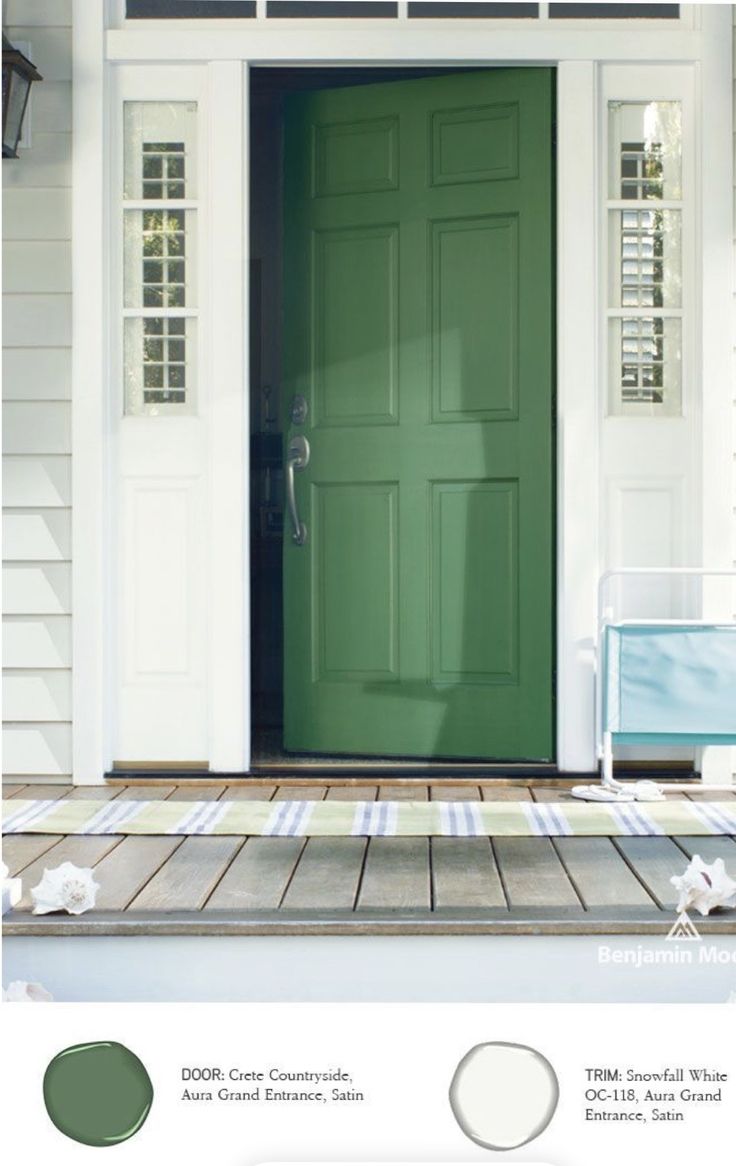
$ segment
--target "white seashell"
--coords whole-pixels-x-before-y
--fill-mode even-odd
[[[39,983],[20,981],[13,981],[2,992],[2,1001],[7,1002],[48,1002],[53,1001],[53,996]]]
[[[2,879],[2,915],[7,914],[20,900],[22,892],[22,884],[19,878],[9,878],[9,869],[4,862],[0,864],[0,876]]]
[[[670,881],[680,893],[676,911],[680,913],[694,908],[704,917],[712,910],[719,907],[736,907],[736,883],[726,873],[723,859],[717,859],[710,865],[704,862],[698,855],[694,855],[689,865],[682,876],[673,876]]]
[[[94,906],[99,884],[94,881],[91,868],[80,868],[70,862],[66,862],[51,870],[45,868],[43,877],[39,884],[30,890],[34,905],[33,914],[44,914],[62,910],[74,915],[82,914]]]

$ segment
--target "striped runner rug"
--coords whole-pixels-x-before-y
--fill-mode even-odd
[[[3,801],[3,834],[25,833],[94,835],[397,836],[609,836],[736,835],[736,802],[677,801],[652,803],[514,802],[448,801],[423,802],[401,801],[215,801],[115,800],[104,802],[89,800],[28,800],[16,798]]]

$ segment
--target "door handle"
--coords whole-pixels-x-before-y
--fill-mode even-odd
[[[310,455],[310,447],[307,438],[300,434],[291,438],[288,445],[286,463],[286,484],[287,504],[292,525],[292,540],[296,545],[301,546],[307,542],[307,527],[300,521],[297,505],[295,487],[295,471],[303,471],[309,463]]]

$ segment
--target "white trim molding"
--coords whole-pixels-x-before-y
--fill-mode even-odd
[[[110,586],[107,509],[109,501],[109,416],[106,390],[108,318],[106,289],[108,240],[107,128],[108,104],[104,53],[105,5],[73,0],[73,124],[72,233],[73,351],[72,396],[72,599],[73,603],[72,646],[73,774],[75,783],[100,783],[110,763],[110,736],[104,695],[111,690],[109,655],[106,651],[109,617],[108,590]]]
[[[650,99],[657,98],[656,68],[673,65],[697,78],[694,125],[700,137],[700,173],[708,175],[708,188],[695,193],[697,280],[702,280],[702,301],[693,309],[695,366],[703,378],[702,401],[687,416],[703,433],[690,468],[693,505],[703,544],[686,551],[709,566],[728,565],[731,526],[730,333],[723,325],[732,293],[731,224],[731,10],[728,4],[686,8],[681,21],[637,22],[635,34],[623,23],[450,21],[240,22],[126,22],[104,31],[104,6],[75,0],[74,321],[74,781],[99,781],[112,761],[115,677],[111,631],[116,616],[110,597],[115,559],[109,527],[118,485],[111,480],[113,420],[106,385],[119,386],[120,371],[106,361],[113,321],[109,296],[115,267],[108,210],[119,198],[107,176],[108,156],[119,149],[119,118],[111,103],[112,76],[148,76],[141,99],[151,96],[160,78],[175,66],[180,79],[190,75],[203,107],[205,176],[200,203],[208,236],[201,323],[207,336],[202,352],[201,435],[207,462],[205,498],[207,729],[208,761],[212,772],[239,772],[249,766],[248,461],[248,66],[257,65],[556,65],[558,82],[557,211],[558,366],[557,370],[558,482],[557,761],[563,771],[589,771],[594,765],[593,650],[596,627],[596,584],[606,556],[601,521],[601,450],[605,371],[600,364],[602,197],[600,184],[601,84],[603,66],[635,66],[653,81]]]

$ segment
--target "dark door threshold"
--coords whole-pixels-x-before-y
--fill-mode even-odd
[[[432,781],[452,779],[495,780],[567,780],[582,783],[599,780],[599,772],[567,774],[551,763],[425,762],[370,761],[358,764],[354,762],[327,764],[321,759],[306,764],[302,760],[254,765],[249,772],[215,772],[205,768],[195,769],[129,767],[113,769],[105,774],[105,779],[119,784],[146,781],[179,784],[209,782],[264,782],[287,779],[295,784],[334,779],[356,781],[369,779],[394,783],[407,780]],[[624,779],[648,778],[687,781],[698,779],[700,775],[689,764],[632,764],[615,768],[616,777]]]

